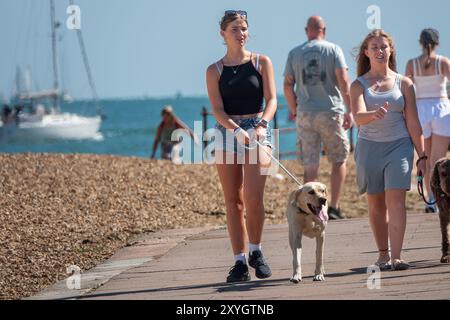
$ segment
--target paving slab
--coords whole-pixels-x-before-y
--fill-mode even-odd
[[[384,299],[450,299],[450,264],[443,264],[439,262],[441,254],[440,249],[441,237],[438,214],[409,214],[404,244],[403,258],[411,264],[411,269],[403,271],[385,271],[374,274],[367,268],[377,259],[377,251],[367,218],[349,219],[328,222],[326,233],[324,259],[326,278],[324,282],[313,282],[315,263],[315,240],[304,238],[302,262],[303,280],[299,285],[288,282],[292,272],[292,257],[288,241],[288,225],[266,225],[263,237],[263,251],[272,269],[272,277],[263,280],[257,279],[251,268],[251,281],[237,284],[228,284],[224,281],[233,262],[233,258],[226,229],[185,231],[182,237],[177,238],[179,242],[157,258],[151,254],[150,247],[141,246],[142,242],[118,252],[116,256],[123,260],[142,259],[138,265],[130,266],[113,275],[94,288],[71,297],[75,299],[140,300],[220,300],[313,299],[337,300]],[[144,262],[146,257],[154,257]],[[108,266],[108,260],[104,265]]]

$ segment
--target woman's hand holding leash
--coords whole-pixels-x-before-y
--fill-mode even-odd
[[[250,129],[247,131],[239,127],[234,130],[234,134],[239,144],[243,145],[247,145],[254,144],[256,139],[258,141],[262,141],[266,138],[267,134],[267,129],[262,126],[258,126],[254,129]]]
[[[251,139],[249,135],[245,130],[240,127],[239,127],[235,129],[234,130],[234,134],[238,143],[242,145],[247,145],[250,143]]]
[[[419,158],[416,162],[417,176],[419,177],[423,177],[426,173],[426,160],[429,158],[425,155],[424,155],[420,157]]]
[[[433,205],[437,202],[436,201],[428,202],[425,197],[423,190],[423,175],[425,175],[426,171],[426,164],[427,156],[425,155],[420,157],[419,158],[416,162],[417,172],[417,186],[419,195],[421,196],[424,202],[428,205]]]
[[[257,126],[254,131],[254,133],[252,137],[252,140],[255,139],[259,141],[263,141],[266,138],[267,134],[267,128],[266,128],[262,126]]]

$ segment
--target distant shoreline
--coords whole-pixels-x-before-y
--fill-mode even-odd
[[[99,98],[99,102],[106,101],[104,102],[119,101],[141,101],[145,100],[156,101],[176,101],[181,99],[196,100],[208,100],[208,95],[183,95],[177,98],[175,95],[161,96],[148,96],[142,95],[144,96],[117,97],[109,97]],[[93,98],[85,97],[79,98],[74,98],[73,102],[94,102]],[[277,101],[283,101],[283,104],[286,104],[285,99],[283,94],[277,94]]]

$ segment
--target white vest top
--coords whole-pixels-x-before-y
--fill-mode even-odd
[[[435,66],[436,74],[427,76],[422,75],[419,59],[417,58],[413,60],[414,76],[414,81],[416,92],[416,99],[430,98],[434,98],[447,97],[447,77],[441,73],[441,56],[437,56]]]

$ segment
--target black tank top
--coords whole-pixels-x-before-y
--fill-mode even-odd
[[[257,71],[252,62],[252,58],[250,61],[239,66],[223,66],[223,70],[219,80],[219,87],[224,106],[224,111],[229,115],[242,115],[260,113],[263,109],[263,80],[261,74]]]

